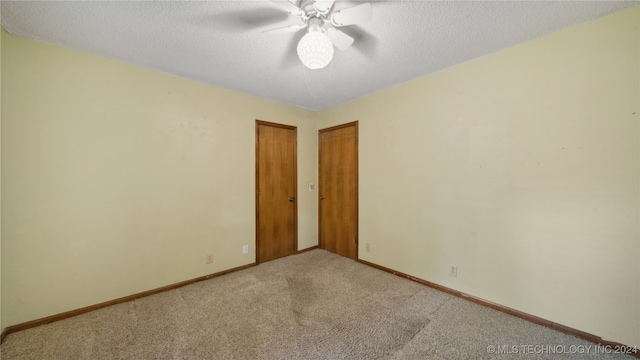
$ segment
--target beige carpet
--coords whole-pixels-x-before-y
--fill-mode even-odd
[[[594,354],[593,344],[475,304],[321,250],[320,249],[262,264],[255,267],[167,292],[103,309],[62,321],[9,335],[1,348],[2,360],[27,359],[362,359],[480,359],[484,358],[561,359],[634,359],[623,355]],[[521,345],[538,345],[553,346],[556,351],[564,346],[561,354],[529,353],[523,354]],[[511,354],[492,354],[487,351],[487,346],[508,344]],[[566,354],[587,348],[591,347],[590,354]],[[520,347],[517,355],[511,349],[513,345]]]

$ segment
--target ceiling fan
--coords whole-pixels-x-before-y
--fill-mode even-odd
[[[372,9],[370,3],[365,3],[349,8],[336,11],[332,10],[335,0],[300,0],[299,6],[287,0],[270,0],[274,3],[301,19],[303,24],[292,25],[264,31],[264,32],[277,34],[295,32],[307,28],[307,32],[298,43],[297,52],[300,59],[305,66],[310,69],[320,69],[325,67],[331,62],[334,52],[333,45],[341,50],[347,49],[355,41],[352,37],[337,29],[339,27],[363,23],[372,18]]]

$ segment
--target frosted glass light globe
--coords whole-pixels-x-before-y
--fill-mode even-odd
[[[309,69],[320,69],[325,67],[331,62],[334,52],[333,45],[328,37],[323,33],[319,31],[310,31],[302,37],[297,47],[297,52],[302,63]]]

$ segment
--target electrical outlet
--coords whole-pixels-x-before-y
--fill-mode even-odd
[[[457,277],[457,265],[450,265],[449,268],[449,275],[455,277]]]
[[[242,252],[243,254],[247,254],[249,253],[249,249],[248,245],[243,245]]]
[[[213,263],[213,254],[207,254],[206,257],[206,264],[209,264]]]
[[[366,243],[365,246],[365,248],[366,252],[370,252],[370,243]]]

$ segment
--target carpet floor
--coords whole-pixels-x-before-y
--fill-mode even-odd
[[[594,344],[467,301],[322,250],[313,250],[205,281],[9,335],[0,347],[2,360],[35,359],[351,359],[634,359],[628,355],[597,353]]]

